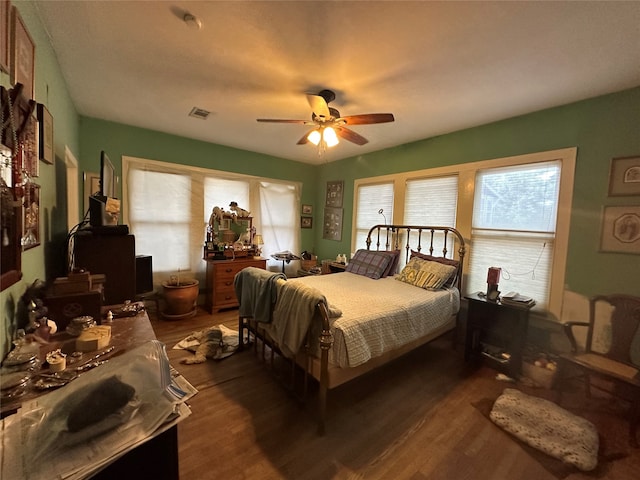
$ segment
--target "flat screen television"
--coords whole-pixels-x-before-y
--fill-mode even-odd
[[[112,198],[116,198],[116,182],[115,169],[105,151],[101,151],[100,160],[100,191],[98,195]]]
[[[100,158],[100,168],[99,191],[89,198],[90,213],[90,224],[94,227],[98,227],[117,226],[120,212],[120,202],[116,197],[116,180],[115,169],[113,165],[105,151],[101,151]]]

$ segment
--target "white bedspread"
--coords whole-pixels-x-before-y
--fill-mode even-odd
[[[303,282],[320,290],[325,296],[329,303],[342,311],[342,316],[333,321],[332,332],[334,336],[334,345],[330,352],[330,362],[341,367],[353,367],[401,346],[443,325],[459,310],[460,297],[457,289],[429,291],[401,282],[392,277],[375,280],[348,272],[327,275],[309,276],[289,279],[290,282]]]

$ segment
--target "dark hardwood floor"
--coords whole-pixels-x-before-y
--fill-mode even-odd
[[[450,339],[443,339],[421,348],[371,374],[329,392],[327,432],[325,436],[317,436],[312,401],[303,406],[276,381],[249,348],[224,360],[195,365],[183,365],[179,360],[193,354],[182,350],[172,350],[173,346],[192,332],[220,324],[237,329],[237,310],[210,315],[202,311],[195,318],[179,321],[160,320],[152,309],[149,314],[158,339],[165,343],[172,363],[200,392],[191,400],[192,415],[179,424],[180,470],[182,479],[413,479],[499,480],[610,479],[640,479],[640,450],[628,446],[627,427],[619,406],[604,399],[595,399],[588,403],[579,392],[566,394],[562,406],[594,422],[602,438],[603,460],[595,472],[585,473],[562,467],[537,452],[528,450],[491,422],[483,413],[503,389],[514,385],[496,380],[496,372],[487,368],[472,369],[462,361],[462,349],[452,351]],[[515,386],[529,393],[550,398],[550,391]]]

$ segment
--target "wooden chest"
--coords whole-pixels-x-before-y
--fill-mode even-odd
[[[266,269],[266,259],[250,257],[244,257],[231,260],[207,260],[206,295],[206,307],[211,313],[215,313],[222,309],[237,307],[239,304],[235,294],[234,285],[234,278],[236,274],[246,267],[253,267]]]

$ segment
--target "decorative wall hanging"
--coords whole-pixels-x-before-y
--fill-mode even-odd
[[[35,45],[16,7],[12,6],[11,33],[11,83],[14,84],[20,83],[24,85],[23,95],[31,99],[34,99],[34,86],[35,56]]]
[[[609,196],[640,195],[640,155],[633,157],[626,157],[614,158],[611,160],[609,184]]]
[[[42,104],[37,104],[37,115],[39,126],[39,133],[38,137],[39,149],[39,159],[49,164],[54,164],[54,147],[53,124],[53,118],[47,108]]]
[[[302,214],[305,215],[312,215],[313,210],[312,205],[302,205]]]
[[[312,228],[312,217],[308,217],[302,216],[301,219],[301,228]]]
[[[11,5],[8,0],[0,0],[0,71],[7,73],[9,73],[9,56],[10,34],[9,36],[10,28],[10,19]]]
[[[332,207],[341,208],[343,205],[343,191],[344,181],[327,181],[326,197],[326,201],[325,205],[328,207]]]
[[[24,188],[23,211],[23,234],[21,242],[24,250],[40,245],[40,225],[39,221],[40,215],[39,207],[40,199],[40,186],[31,182],[27,182]]]
[[[24,130],[23,141],[21,145],[22,151],[22,172],[29,178],[39,177],[39,164],[38,159],[39,145],[39,130],[38,123],[34,115],[30,115]]]
[[[606,206],[603,211],[601,242],[601,251],[608,252],[614,252],[640,254],[640,206]]]
[[[324,211],[323,234],[323,238],[337,241],[341,241],[343,214],[343,208],[325,207]]]

